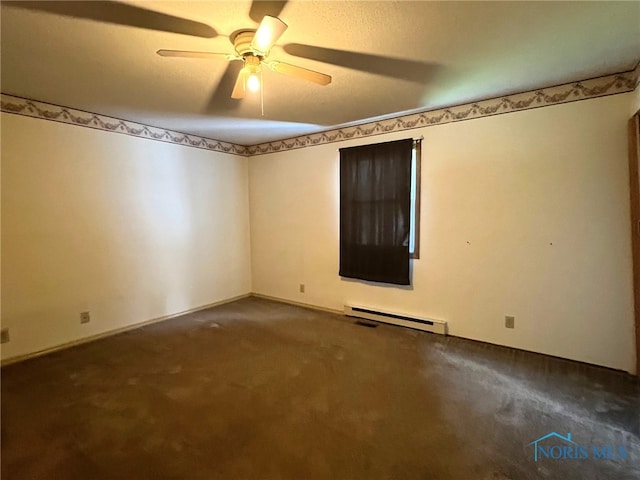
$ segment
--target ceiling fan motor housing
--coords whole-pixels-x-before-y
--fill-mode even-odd
[[[239,56],[244,57],[248,55],[260,56],[265,52],[257,52],[251,47],[256,29],[251,30],[243,30],[236,33],[232,39],[233,44],[235,49]]]

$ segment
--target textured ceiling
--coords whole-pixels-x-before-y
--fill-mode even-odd
[[[284,2],[217,1],[183,2],[1,2],[1,92],[239,144],[248,145],[320,131],[336,126],[406,111],[437,108],[629,70],[640,60],[640,2],[523,2],[292,1]],[[154,54],[160,48],[233,53],[229,35],[242,28],[255,28],[264,13],[275,13],[290,26],[268,57],[330,74],[334,82],[325,87],[266,71],[264,75],[264,117],[260,112],[259,97],[230,100],[235,70],[224,60],[164,58]]]

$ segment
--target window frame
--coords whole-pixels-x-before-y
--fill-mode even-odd
[[[412,213],[409,244],[413,243],[413,249],[410,248],[410,259],[420,259],[420,211],[421,197],[420,193],[421,181],[421,167],[422,139],[416,139],[414,142],[412,155],[411,198],[411,206]]]

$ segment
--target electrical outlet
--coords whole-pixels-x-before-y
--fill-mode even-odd
[[[511,328],[511,329],[515,328],[515,317],[513,316],[505,316],[505,327],[507,328]]]
[[[81,312],[80,315],[80,322],[81,324],[85,324],[90,322],[90,312],[86,311],[88,312]]]
[[[300,284],[299,287],[299,292],[301,293],[305,293],[305,286],[304,284]]]
[[[9,329],[7,328],[2,328],[0,331],[0,343],[6,343],[10,341]]]

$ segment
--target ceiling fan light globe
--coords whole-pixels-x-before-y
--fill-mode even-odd
[[[260,80],[257,74],[254,73],[248,76],[246,84],[247,85],[247,89],[252,92],[256,92],[260,90]]]

